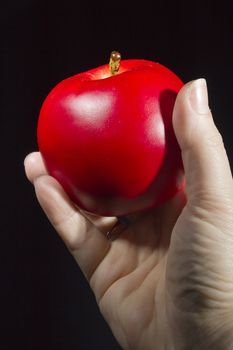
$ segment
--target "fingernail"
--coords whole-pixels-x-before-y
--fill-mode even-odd
[[[209,113],[208,96],[206,80],[203,78],[194,81],[191,86],[190,97],[189,95],[191,105],[195,112],[199,114],[207,114]]]

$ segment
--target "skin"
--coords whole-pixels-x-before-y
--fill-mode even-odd
[[[25,168],[28,179],[34,184],[38,200],[49,219],[81,268],[95,294],[98,305],[117,340],[123,349],[143,350],[156,349],[162,350],[205,349],[233,349],[233,194],[232,177],[228,160],[221,136],[216,127],[209,109],[205,81],[201,79],[186,84],[181,90],[177,97],[173,115],[174,130],[181,149],[185,172],[186,186],[184,192],[180,192],[169,202],[158,208],[134,216],[131,224],[113,241],[106,239],[106,233],[113,224],[115,219],[88,215],[83,213],[74,206],[55,179],[47,175],[41,156],[36,151],[25,158]]]

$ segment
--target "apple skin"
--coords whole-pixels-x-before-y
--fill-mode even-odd
[[[107,64],[73,76],[62,81],[49,93],[41,108],[38,124],[38,145],[49,174],[58,180],[70,198],[78,207],[95,214],[109,216],[121,216],[159,206],[174,196],[183,186],[183,169],[180,149],[175,137],[172,125],[172,113],[177,93],[184,84],[175,74],[163,65],[150,61],[138,59],[121,60],[120,70],[117,74],[111,75]]]

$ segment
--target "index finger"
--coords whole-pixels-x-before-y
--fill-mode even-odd
[[[28,179],[34,184],[37,197],[39,202],[47,217],[77,261],[83,271],[84,275],[89,279],[98,265],[104,258],[110,248],[111,243],[102,232],[107,231],[116,223],[117,218],[107,218],[85,214],[79,210],[71,200],[70,200],[60,184],[52,177],[48,175],[42,158],[39,152],[34,152],[26,157],[25,162],[25,169]]]

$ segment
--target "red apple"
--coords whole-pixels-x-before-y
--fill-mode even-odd
[[[172,122],[172,113],[177,93],[183,85],[182,81],[172,72],[161,64],[150,61],[138,59],[120,60],[119,54],[114,52],[111,57],[110,63],[73,76],[62,81],[49,93],[42,106],[38,124],[38,144],[49,174],[56,178],[63,187],[73,202],[86,211],[97,214],[111,216],[120,216],[158,206],[172,197],[183,187],[183,171],[180,150],[173,131]]]

